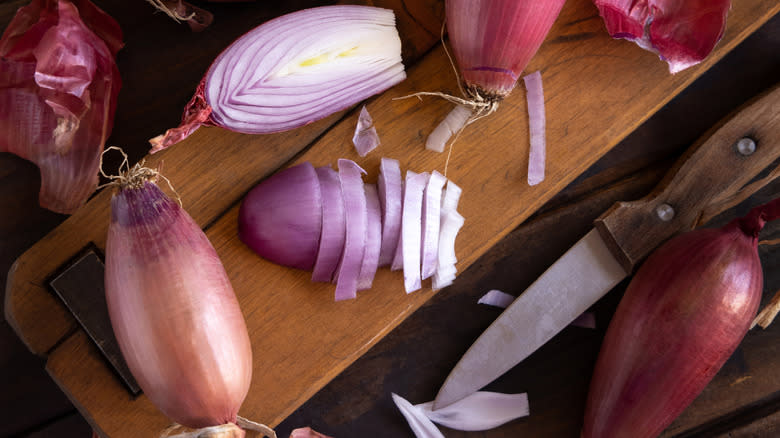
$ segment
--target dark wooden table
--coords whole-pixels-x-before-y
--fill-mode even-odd
[[[340,437],[397,437],[413,435],[389,398],[392,391],[415,403],[431,400],[448,372],[474,339],[497,317],[500,311],[475,304],[479,296],[491,288],[518,294],[589,228],[591,221],[615,201],[635,199],[647,193],[682,151],[721,118],[780,79],[780,17],[775,17],[534,215],[467,270],[453,286],[441,292],[276,428],[283,437],[294,427],[309,425],[330,435]],[[97,2],[121,21],[127,41],[147,47],[148,61],[144,63],[120,53],[119,62],[125,85],[120,100],[117,128],[108,143],[123,145],[135,161],[147,151],[145,140],[148,132],[158,132],[177,123],[181,108],[217,49],[240,34],[243,18],[232,5],[208,5],[217,14],[220,31],[208,47],[187,45],[187,28],[170,23],[162,14],[145,14],[145,21],[133,21],[144,2]],[[488,387],[501,392],[529,392],[531,416],[481,434],[445,430],[446,437],[481,436],[578,437],[588,382],[603,334],[625,286],[625,282],[594,306],[597,329],[567,328],[543,348]],[[728,436],[733,437],[780,436],[780,326],[752,331],[706,390],[664,435],[692,437]],[[30,354],[4,322],[0,324],[0,436],[89,436],[89,427],[45,373],[43,360]],[[0,284],[5,284],[6,273],[14,259],[66,218],[37,207],[38,177],[36,166],[8,154],[0,154]],[[765,302],[780,288],[780,254],[770,247],[760,247],[766,281]],[[725,216],[733,215],[780,192],[780,185],[773,184]],[[174,58],[154,55],[154,46],[167,36],[182,54]],[[13,1],[0,5],[0,27],[5,28],[15,9],[27,1]],[[322,2],[295,0],[278,7],[278,13]],[[142,133],[125,127],[137,125],[146,127]],[[778,237],[776,224],[765,235]]]

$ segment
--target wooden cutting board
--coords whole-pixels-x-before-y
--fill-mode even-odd
[[[309,273],[277,266],[255,256],[236,237],[237,206],[244,192],[278,168],[307,160],[316,166],[334,164],[338,158],[352,158],[368,171],[367,181],[375,182],[380,156],[398,158],[403,170],[443,171],[446,155],[423,150],[425,137],[450,109],[452,105],[436,98],[392,100],[419,90],[458,93],[452,69],[440,46],[408,68],[409,79],[368,103],[383,145],[363,160],[356,155],[350,141],[358,114],[336,115],[302,129],[276,135],[251,136],[232,133],[216,128],[201,129],[186,141],[146,160],[151,167],[164,160],[164,171],[182,198],[186,209],[206,231],[226,267],[241,304],[252,339],[255,362],[252,388],[239,414],[270,425],[277,424],[433,295],[429,287],[409,295],[404,293],[401,274],[380,269],[372,290],[361,292],[356,300],[334,303],[332,285],[309,283]],[[471,125],[456,142],[447,176],[465,189],[459,210],[467,220],[456,244],[460,271],[473,263],[487,250],[780,9],[774,0],[743,0],[732,5],[726,34],[707,62],[671,77],[663,61],[627,42],[610,40],[595,9],[589,0],[570,0],[527,71],[542,70],[545,90],[548,144],[547,177],[541,185],[529,188],[526,183],[528,140],[524,92],[518,88],[493,116]],[[170,424],[144,397],[131,397],[66,310],[47,288],[48,278],[88,245],[104,248],[110,193],[105,190],[22,256],[10,271],[6,294],[6,317],[31,351],[48,357],[47,370],[98,431],[109,436],[153,436]]]

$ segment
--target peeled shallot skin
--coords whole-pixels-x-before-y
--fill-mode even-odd
[[[604,339],[591,383],[581,438],[636,437],[654,437],[661,433],[694,399],[703,390],[740,343],[755,316],[761,298],[763,278],[757,250],[757,234],[763,224],[744,220],[737,220],[720,229],[702,229],[677,236],[656,250],[639,269],[621,301]]]
[[[114,59],[122,44],[122,34],[117,22],[87,0],[35,0],[27,6],[20,9],[0,39],[0,152],[9,152],[35,163],[40,168],[41,178],[39,202],[42,207],[60,213],[70,214],[83,204],[97,187],[100,157],[106,140],[111,131],[121,80]]]
[[[106,246],[106,267],[105,280],[107,304],[114,333],[129,368],[147,397],[171,420],[191,428],[199,428],[236,422],[238,411],[249,389],[252,371],[252,352],[245,322],[226,272],[209,240],[192,218],[174,201],[169,198],[153,183],[147,182],[136,188],[122,188],[111,200],[111,215]]]
[[[731,5],[731,0],[594,0],[604,21],[607,30],[613,38],[623,38],[636,42],[639,46],[656,53],[669,64],[670,73],[677,73],[704,60],[722,37],[725,29],[727,15]]]

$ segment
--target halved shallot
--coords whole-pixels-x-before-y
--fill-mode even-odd
[[[194,96],[185,108],[181,125],[151,140],[152,152],[159,151],[184,139],[202,125],[218,126],[242,133],[259,134],[278,132],[302,126],[349,107],[402,81],[406,77],[401,57],[401,41],[395,26],[395,17],[392,10],[356,5],[335,5],[308,9],[288,14],[262,24],[234,42],[218,56],[197,88]]]

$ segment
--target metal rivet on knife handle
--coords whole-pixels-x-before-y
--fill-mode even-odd
[[[728,200],[739,198],[741,192],[780,157],[780,117],[776,116],[780,102],[780,83],[752,101],[731,117],[722,122],[704,138],[693,145],[670,170],[657,187],[646,197],[636,201],[618,203],[598,219],[595,224],[605,242],[624,268],[630,272],[658,245],[677,233],[686,231],[730,206]],[[675,214],[669,221],[660,220],[656,209],[661,202],[674,206]]]
[[[756,150],[756,144],[754,140],[748,137],[744,137],[739,140],[736,144],[737,151],[744,156],[748,156],[753,154]]]
[[[656,207],[656,213],[659,219],[665,222],[669,222],[673,219],[675,215],[675,211],[673,207],[666,203],[662,203]]]

